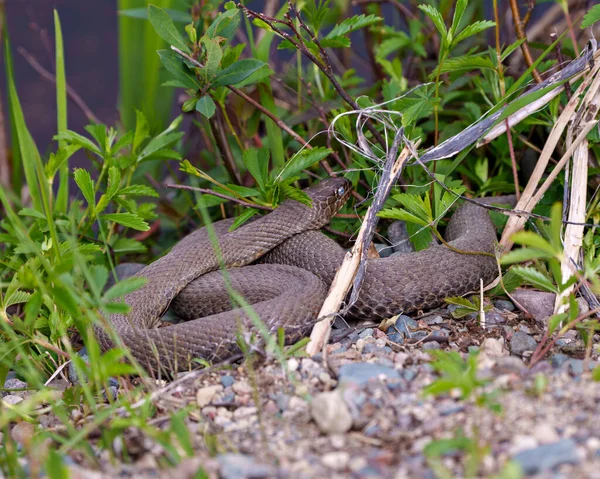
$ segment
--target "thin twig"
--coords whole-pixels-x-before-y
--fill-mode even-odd
[[[528,67],[531,68],[534,62],[533,61],[525,33],[523,27],[518,5],[516,0],[509,0],[513,17],[516,35],[519,40],[524,40],[521,46],[523,56]],[[536,83],[541,83],[542,79],[535,67],[532,71],[532,75]]]
[[[17,50],[30,65],[35,70],[39,73],[41,77],[55,84],[56,84],[56,76],[47,70],[30,54],[22,47],[18,47]],[[96,116],[77,92],[72,87],[67,84],[66,86],[67,94],[74,103],[76,103],[90,121],[97,124],[101,123],[100,119]]]
[[[207,194],[227,200],[246,207],[267,211],[273,211],[273,208],[270,207],[249,202],[213,191],[213,190],[186,185],[168,184],[167,183],[166,187],[170,188],[186,190],[195,191],[203,194]]]

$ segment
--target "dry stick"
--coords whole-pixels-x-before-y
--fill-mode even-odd
[[[39,73],[41,77],[55,84],[56,82],[56,77],[52,73],[48,71],[31,55],[22,47],[18,47],[17,50],[31,66],[35,70]],[[77,104],[89,120],[97,124],[101,123],[100,119],[95,115],[85,102],[74,89],[67,84],[66,86],[67,94],[73,102]]]
[[[365,266],[363,259],[366,255],[368,245],[377,221],[377,213],[382,206],[397,178],[411,155],[409,148],[405,147],[399,155],[391,167],[387,166],[384,173],[374,201],[367,211],[355,244],[351,251],[347,252],[341,266],[338,270],[331,285],[327,296],[318,315],[319,320],[313,328],[306,350],[310,356],[317,354],[327,342],[331,331],[331,324],[330,319],[338,312],[350,289],[355,279],[362,280],[360,268]],[[395,159],[402,133],[400,130],[397,134],[387,162],[388,166]],[[361,285],[354,284],[350,305],[358,294]],[[326,350],[324,350],[324,360],[326,360]]]
[[[568,220],[585,222],[588,163],[588,142],[586,137],[575,150],[573,156],[573,162]],[[572,276],[574,267],[571,258],[578,258],[582,246],[584,227],[570,224],[565,227],[564,240],[564,255],[561,262],[562,281],[565,282]],[[565,301],[573,290],[575,285],[572,285],[555,296],[554,314],[565,312],[568,307]],[[567,145],[571,144],[574,136],[578,133],[581,126],[579,122],[572,124],[568,131]]]
[[[223,116],[220,105],[219,105],[215,116],[209,120],[209,123],[215,140],[222,157],[224,165],[230,176],[238,185],[242,185],[242,179],[229,145],[225,131],[225,128],[223,120]]]
[[[566,106],[556,122],[551,132],[529,181],[524,190],[521,198],[517,204],[515,209],[531,212],[536,203],[533,199],[534,192],[546,169],[549,159],[558,143],[564,129],[574,113],[577,106],[579,97],[592,82],[597,75],[600,68],[600,62],[597,62],[582,83]],[[512,243],[511,236],[523,227],[525,220],[517,217],[511,217],[508,221],[501,238],[500,244],[506,249],[510,249]],[[565,157],[559,161],[559,166]],[[588,131],[592,131],[590,126]],[[557,175],[559,170],[555,170]]]
[[[516,35],[519,40],[524,40],[521,46],[522,53],[526,63],[529,68],[533,65],[533,61],[525,33],[523,29],[523,24],[520,15],[519,8],[517,4],[517,0],[510,0],[510,4],[514,22]],[[532,75],[537,83],[541,83],[542,79],[539,74],[536,68],[532,69]]]

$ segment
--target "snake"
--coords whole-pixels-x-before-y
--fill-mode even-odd
[[[168,373],[192,369],[205,362],[222,361],[240,352],[240,344],[246,343],[255,335],[276,333],[282,327],[287,342],[294,342],[305,336],[314,324],[329,287],[346,253],[338,243],[320,231],[349,198],[351,183],[343,177],[334,177],[303,190],[311,201],[311,206],[292,199],[285,200],[273,211],[232,231],[233,219],[226,219],[192,232],[177,243],[170,252],[135,273],[147,281],[142,287],[125,295],[124,300],[131,310],[126,314],[114,313],[108,316],[109,327],[94,324],[94,332],[103,351],[123,344],[140,365],[150,372]],[[421,251],[367,260],[366,271],[357,301],[346,310],[347,318],[378,320],[438,306],[449,296],[461,296],[491,282],[498,274],[495,256],[496,230],[486,209],[468,202],[457,208],[446,227],[444,243]],[[161,318],[169,307],[185,321],[164,327]]]

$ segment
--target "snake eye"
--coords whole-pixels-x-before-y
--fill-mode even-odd
[[[340,198],[341,197],[345,194],[345,188],[344,186],[340,186],[337,190],[337,194]]]

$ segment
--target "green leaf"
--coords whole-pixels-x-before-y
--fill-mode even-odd
[[[469,0],[457,0],[453,17],[452,23],[450,28],[449,37],[449,42],[454,43],[454,39],[467,6]]]
[[[240,12],[237,8],[222,12],[213,22],[206,31],[206,35],[211,38],[215,38],[218,36],[225,38],[230,42],[235,34],[237,30],[240,20]]]
[[[148,122],[145,115],[142,111],[136,109],[136,121],[135,132],[133,140],[133,153],[136,153],[143,142],[150,134]]]
[[[166,130],[151,140],[144,148],[140,153],[138,157],[137,161],[140,162],[149,157],[153,154],[163,149],[176,143],[184,134],[183,132],[171,132]]]
[[[558,250],[558,252],[548,241],[543,238],[538,234],[531,232],[526,231],[515,233],[512,237],[513,241],[518,244],[535,248],[555,257],[560,257],[562,251]]]
[[[282,181],[296,175],[300,172],[325,158],[332,153],[332,149],[321,147],[310,149],[305,148],[298,153],[285,164],[278,176]]]
[[[202,71],[206,82],[209,82],[213,78],[216,73],[223,56],[223,52],[221,47],[217,40],[205,36],[201,39],[201,43],[205,46],[206,52],[206,62]]]
[[[205,117],[209,119],[215,114],[216,110],[216,106],[213,100],[209,95],[206,95],[197,100],[195,107],[195,109]]]
[[[299,202],[308,206],[312,206],[312,199],[303,191],[290,185],[284,184],[280,184],[280,194],[283,199],[291,199]]]
[[[441,14],[435,7],[428,5],[419,5],[418,8],[420,9],[429,17],[440,34],[441,38],[443,42],[447,42],[448,33],[445,25],[444,20]]]
[[[124,9],[118,11],[119,16],[148,20],[148,12],[147,8],[132,8],[130,9]],[[178,10],[166,8],[165,11],[174,22],[187,24],[193,21],[192,17],[189,13]]]
[[[387,208],[378,213],[379,217],[415,223],[424,226],[429,226],[429,222],[405,210],[397,208]]]
[[[242,225],[252,217],[256,215],[258,212],[258,210],[253,208],[246,208],[243,213],[236,217],[236,218],[233,223],[229,229],[229,231],[232,231],[236,229]]]
[[[496,26],[495,22],[485,20],[487,21],[478,21],[473,23],[469,25],[458,34],[452,41],[452,45],[456,45],[461,41],[469,37],[477,34],[487,29]]]
[[[257,183],[260,189],[264,190],[268,178],[269,164],[269,148],[263,147],[258,149],[254,148],[250,148],[244,151],[243,157],[243,161],[246,167]]]
[[[581,29],[587,28],[591,26],[600,20],[600,4],[595,6],[594,6],[587,12],[582,21],[581,25]]]
[[[9,307],[15,304],[27,303],[31,297],[31,293],[19,290],[15,290],[4,300],[4,304],[3,306],[5,310]]]
[[[54,136],[53,139],[60,141],[63,140],[73,144],[77,145],[94,153],[102,157],[103,153],[92,141],[80,134],[70,130],[66,130]]]
[[[441,66],[438,65],[430,76],[430,79],[436,77],[438,70],[442,73],[461,71],[469,71],[479,69],[495,70],[495,64],[487,57],[476,55],[467,55],[459,57],[446,59]]]
[[[324,39],[332,39],[352,32],[365,27],[381,22],[382,18],[375,15],[367,15],[361,14],[345,19],[340,23],[334,26],[334,28],[326,35]]]
[[[119,190],[117,194],[124,196],[144,196],[159,197],[158,193],[152,188],[148,186],[144,185],[130,185]]]
[[[118,282],[106,291],[102,298],[106,302],[116,299],[120,298],[140,288],[147,283],[147,278],[139,276],[133,276]]]
[[[235,85],[241,82],[250,76],[254,72],[265,65],[265,63],[259,60],[249,58],[251,59],[243,59],[235,63],[219,72],[215,80],[212,84],[213,87],[231,85]]]
[[[148,5],[148,17],[157,34],[170,45],[172,45],[189,54],[191,53],[183,37],[175,26],[172,20],[167,12],[161,8],[152,5]]]
[[[521,248],[510,251],[502,256],[500,262],[502,265],[506,265],[541,259],[548,259],[554,256],[540,250],[532,248]]]
[[[63,37],[58,11],[54,10],[55,44],[55,57],[56,89],[57,111],[57,131],[59,132],[67,130],[67,99],[65,70]],[[67,211],[69,191],[69,170],[68,163],[65,157],[65,161],[60,165],[59,182],[59,189],[57,194],[55,207],[57,211],[64,213]]]
[[[177,54],[171,50],[162,49],[157,51],[161,62],[171,75],[175,81],[183,88],[187,88],[196,90],[201,87],[195,76]]]
[[[148,223],[141,219],[138,215],[131,213],[109,213],[101,216],[101,218],[108,221],[112,221],[122,225],[136,230],[143,231],[147,231],[149,227]]]
[[[547,320],[548,324],[548,335],[551,335],[568,317],[568,313],[563,313],[559,314],[553,315]]]
[[[91,211],[93,212],[95,208],[95,200],[94,183],[88,171],[81,168],[76,168],[74,171],[74,179],[76,183],[81,191],[89,206]]]
[[[550,279],[547,278],[544,274],[537,270],[531,267],[516,266],[512,269],[515,273],[521,277],[527,282],[545,291],[552,292],[556,292],[556,288]]]
[[[447,303],[456,305],[470,309],[473,311],[478,311],[479,309],[476,305],[467,299],[462,297],[449,297],[444,299]]]
[[[32,208],[31,208],[26,207],[21,209],[18,213],[21,216],[27,216],[34,217],[40,219],[46,219],[46,216],[42,213]]]
[[[116,253],[137,252],[142,253],[147,250],[146,246],[142,243],[132,238],[120,238],[116,240],[112,246],[113,251]]]

